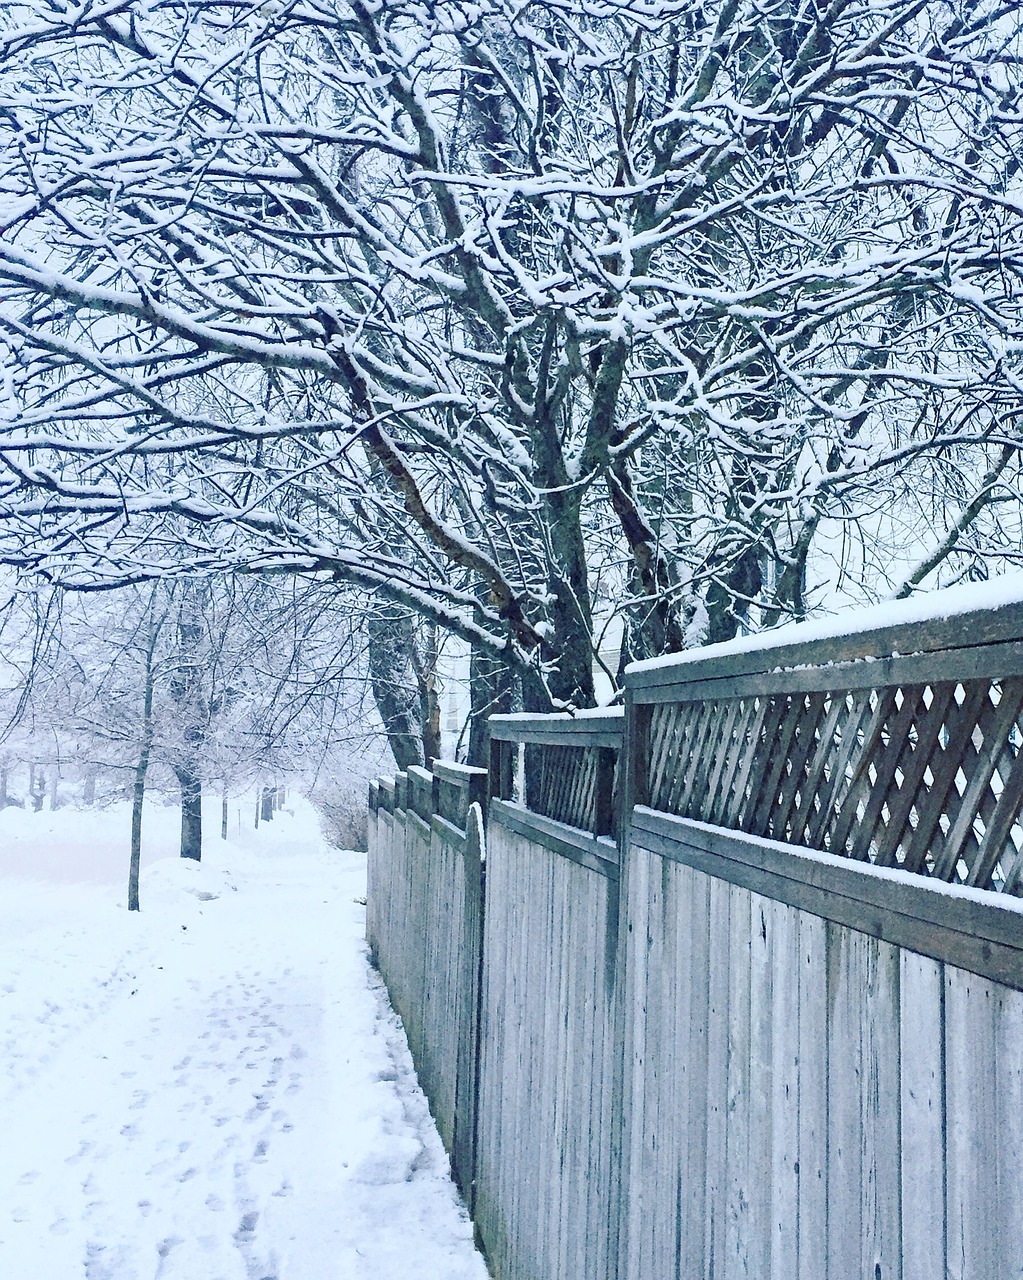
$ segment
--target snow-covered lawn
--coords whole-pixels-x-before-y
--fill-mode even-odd
[[[202,866],[167,857],[142,872],[142,913],[132,916],[123,908],[128,812],[32,814],[9,809],[0,815],[0,1278],[10,1280],[483,1280],[486,1274],[408,1056],[403,1034],[365,957],[364,924],[365,859],[324,849],[309,809],[301,803],[255,833],[245,823],[225,846],[211,829]],[[171,851],[175,811],[154,806],[145,823],[152,848]]]

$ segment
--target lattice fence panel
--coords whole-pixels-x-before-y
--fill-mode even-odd
[[[903,684],[874,690],[749,695],[735,698],[661,704],[652,708],[649,747],[650,804],[657,809],[753,834],[932,876],[944,881],[1023,894],[1023,679]]]
[[[598,786],[607,785],[606,779],[601,779],[599,764],[599,749],[594,747],[545,744],[527,744],[526,749],[526,802],[529,809],[570,826],[592,832],[597,824]],[[612,791],[617,787],[617,760]]]

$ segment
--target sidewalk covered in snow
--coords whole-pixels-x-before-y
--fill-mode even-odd
[[[258,832],[242,831],[227,845],[210,838],[202,865],[166,857],[143,872],[141,915],[126,913],[121,884],[105,883],[86,847],[79,850],[82,885],[57,884],[39,838],[44,830],[49,848],[91,815],[0,812],[0,1126],[0,1275],[18,1280],[328,1280],[482,1280],[486,1275],[395,1018],[367,961],[364,934],[365,857],[323,849],[312,814],[301,806]],[[112,846],[126,846],[126,815],[116,809],[97,825]],[[151,826],[174,823],[174,810],[155,810]]]

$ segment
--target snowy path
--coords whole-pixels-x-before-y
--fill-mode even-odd
[[[415,1082],[401,1033],[366,963],[363,933],[364,859],[281,844],[284,821],[263,849],[215,851],[202,866],[162,861],[144,875],[141,917],[84,896],[87,919],[0,944],[0,1143],[0,1275],[6,1280],[243,1280],[483,1280],[486,1274],[447,1173],[444,1155]]]

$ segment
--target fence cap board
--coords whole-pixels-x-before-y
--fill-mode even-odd
[[[713,677],[685,667],[671,684],[640,687],[640,702],[689,702],[758,695],[797,694],[808,692],[847,692],[918,683],[925,684],[981,679],[1003,679],[1023,675],[1023,640],[857,660],[782,668],[750,674],[731,674],[724,689],[721,676]]]
[[[888,657],[1018,641],[1023,637],[1023,573],[1015,573],[993,582],[957,587],[838,614],[676,654],[635,663],[626,668],[626,686],[642,699],[644,690],[702,680],[714,680],[792,668]]]
[[[485,778],[488,772],[486,769],[465,765],[454,761],[434,760],[432,767],[433,774],[445,781],[461,787],[469,787],[474,780]]]
[[[525,713],[489,717],[490,738],[504,741],[552,745],[621,747],[624,722],[624,707],[586,709],[575,713],[539,714]]]

